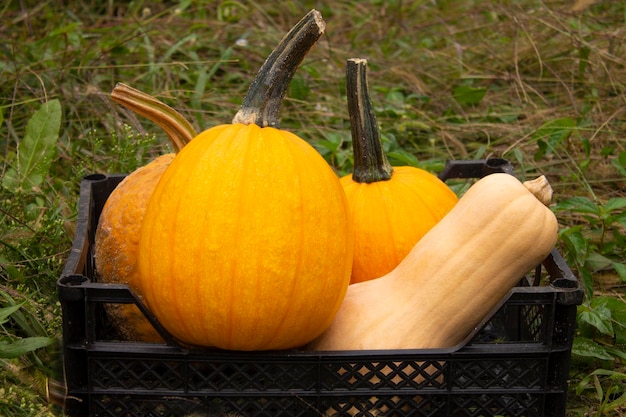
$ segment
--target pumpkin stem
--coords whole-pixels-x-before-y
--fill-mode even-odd
[[[196,131],[188,121],[179,112],[152,96],[139,90],[122,83],[118,83],[113,90],[110,95],[113,100],[134,112],[147,118],[154,122],[166,132],[173,147],[175,152],[179,151],[196,136]]]
[[[553,194],[553,190],[549,182],[545,176],[542,175],[533,180],[529,180],[522,183],[541,203],[548,207],[551,203]]]
[[[239,110],[231,123],[256,124],[262,127],[278,127],[280,106],[287,91],[290,82],[298,67],[308,52],[325,31],[325,23],[319,11],[311,10],[285,35],[279,44],[268,57],[252,82]]]
[[[348,110],[350,118],[354,164],[352,178],[355,182],[367,183],[390,180],[394,170],[388,161],[382,146],[376,118],[369,94],[367,79],[367,60],[354,58],[348,60],[346,66],[346,83]]]

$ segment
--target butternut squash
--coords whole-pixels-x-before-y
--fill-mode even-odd
[[[450,212],[417,243],[402,262],[388,274],[378,279],[352,284],[331,326],[307,347],[314,350],[410,349],[454,347],[458,345],[528,272],[547,256],[556,243],[558,226],[555,216],[533,193],[538,188],[545,199],[546,183],[545,178],[538,182],[523,184],[512,175],[499,173],[486,176],[472,185]]]

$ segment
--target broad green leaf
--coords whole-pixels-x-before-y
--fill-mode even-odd
[[[585,261],[585,265],[590,271],[595,272],[599,271],[604,270],[611,267],[613,262],[611,259],[597,252],[590,252],[587,257]]]
[[[591,300],[590,306],[601,305],[610,310],[611,314],[611,318],[613,322],[613,326],[615,341],[618,344],[626,344],[626,302],[616,297],[608,296],[599,296]]]
[[[17,146],[17,156],[14,160],[14,165],[7,170],[2,181],[2,186],[12,192],[27,192],[37,188],[42,184],[48,172],[56,151],[56,145],[59,135],[61,119],[61,106],[59,100],[54,99],[43,104],[28,120],[24,136]]]
[[[582,322],[588,324],[596,329],[603,334],[612,336],[614,333],[612,324],[611,319],[611,313],[610,309],[605,306],[607,305],[599,305],[591,309],[586,311],[582,311],[577,318]]]
[[[334,142],[326,140],[319,140],[315,142],[316,148],[323,154],[328,153],[326,152],[336,153],[340,145]]]
[[[572,354],[577,356],[594,358],[602,360],[607,360],[611,361],[614,360],[613,356],[609,354],[605,348],[592,340],[587,338],[580,337],[576,337],[573,342],[572,349]]]
[[[613,262],[612,265],[615,270],[620,277],[622,281],[622,282],[626,282],[626,264],[622,263]]]
[[[465,85],[460,85],[453,88],[453,96],[455,100],[462,106],[470,106],[479,104],[483,99],[487,92],[487,88],[481,88],[473,87]]]
[[[569,258],[574,260],[576,265],[583,265],[589,254],[589,241],[584,236],[581,230],[575,226],[567,229],[563,229],[559,234],[560,238],[567,247],[569,254]]]
[[[394,166],[400,166],[404,165],[409,166],[418,167],[421,165],[419,159],[415,157],[415,155],[401,149],[397,149],[393,151],[387,152],[387,156],[390,163]]]
[[[569,211],[577,213],[584,213],[593,214],[599,216],[600,214],[600,210],[599,206],[587,197],[578,196],[562,200],[557,203],[554,208],[555,211]]]
[[[54,342],[54,338],[42,337],[26,337],[28,338],[19,339],[15,341],[0,341],[0,358],[5,359],[11,359],[19,357],[25,354],[50,345]]]
[[[617,210],[622,209],[626,207],[626,198],[621,197],[621,198],[610,198],[604,206],[605,211],[610,213]]]
[[[626,352],[618,348],[608,347],[606,349],[608,353],[612,355],[616,358],[623,360],[621,361],[626,361]],[[622,344],[625,342],[621,342],[618,340],[620,339],[616,340],[616,344]]]

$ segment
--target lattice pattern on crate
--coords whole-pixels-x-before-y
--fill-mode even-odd
[[[379,417],[387,416],[418,417],[491,417],[496,416],[519,417],[541,417],[540,411],[544,397],[542,393],[531,394],[527,393],[513,394],[502,392],[492,394],[448,396],[444,395],[419,395],[415,396],[385,395],[365,397],[353,396],[337,398],[333,397],[326,398],[326,405],[320,404],[319,410],[315,406],[315,400],[293,396],[271,397],[228,397],[214,398],[165,396],[156,400],[139,396],[119,395],[95,396],[92,404],[94,416],[101,417],[179,417],[196,416],[207,417],[221,416],[236,417],[259,416],[286,417]]]
[[[322,414],[326,417],[374,417],[391,416],[414,417],[447,417],[446,395],[426,395],[410,396],[390,395],[386,396],[378,395],[380,396],[362,397],[342,397],[341,400],[337,400]]]
[[[195,398],[169,397],[162,397],[156,400],[154,398],[150,399],[134,395],[121,395],[109,395],[95,396],[92,405],[92,415],[95,417],[163,417],[184,416],[192,414],[195,409],[204,410],[200,400]]]
[[[258,397],[230,396],[221,397],[171,396],[151,397],[136,395],[110,395],[94,396],[92,415],[96,417],[236,417],[264,416],[279,417],[322,417],[324,413],[316,408],[317,398],[310,399],[293,395]]]
[[[510,305],[506,305],[497,312],[492,317],[476,335],[471,342],[473,344],[489,344],[526,342],[546,343],[546,325],[551,322],[550,318],[546,316],[547,312],[546,305],[535,303],[523,304],[523,305],[511,303]]]
[[[98,389],[153,390],[184,391],[185,374],[184,363],[179,361],[147,360],[114,357],[110,359],[99,358],[95,360],[90,360],[93,389]]]
[[[189,390],[193,392],[214,391],[222,392],[227,391],[243,392],[248,391],[295,390],[310,390],[315,389],[317,383],[315,378],[316,374],[317,364],[313,362],[307,363],[299,363],[295,360],[288,363],[280,362],[273,363],[259,362],[225,362],[213,361],[209,362],[199,361],[189,363]]]
[[[486,359],[478,360],[474,358],[466,361],[460,360],[455,360],[451,377],[454,385],[452,389],[469,389],[478,388],[482,389],[497,388],[512,389],[517,388],[526,389],[543,389],[546,370],[545,358],[535,359],[537,358],[519,357],[521,358],[493,359]]]
[[[344,362],[327,364],[321,379],[321,389],[334,391],[344,389],[352,391],[378,389],[395,389],[393,390],[440,388],[444,385],[444,379],[445,363],[440,361],[391,361],[387,362]]]
[[[495,416],[518,417],[543,417],[538,410],[542,409],[544,397],[542,393],[532,394],[525,393],[519,394],[501,393],[503,392],[486,395],[460,396],[451,397],[452,403],[452,409],[447,416],[462,417],[490,417]]]
[[[545,305],[527,305],[521,307],[521,311],[522,321],[525,325],[525,329],[527,329],[526,339],[539,342],[545,340],[545,321],[544,319]]]

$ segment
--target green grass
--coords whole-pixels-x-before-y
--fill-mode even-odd
[[[385,1],[345,2],[287,1],[279,9],[271,1],[162,1],[102,2],[90,0],[39,3],[13,0],[0,6],[0,156],[0,265],[0,416],[59,416],[59,410],[46,402],[46,379],[59,376],[58,350],[61,324],[55,284],[73,238],[79,177],[93,172],[129,172],[168,149],[167,138],[155,125],[113,104],[107,96],[118,81],[155,95],[181,112],[200,130],[231,120],[257,69],[285,32],[312,7],[320,9],[327,23],[326,33],[298,70],[282,110],[282,127],[296,132],[316,147],[341,175],[350,172],[352,165],[344,82],[344,61],[354,57],[368,58],[370,88],[390,163],[412,164],[436,171],[449,159],[469,159],[496,156],[511,159],[520,178],[546,174],[555,190],[555,211],[561,224],[559,247],[586,287],[586,299],[579,312],[579,336],[574,345],[569,416],[626,414],[626,325],[624,291],[626,280],[626,146],[626,4],[618,1],[451,1]]]

